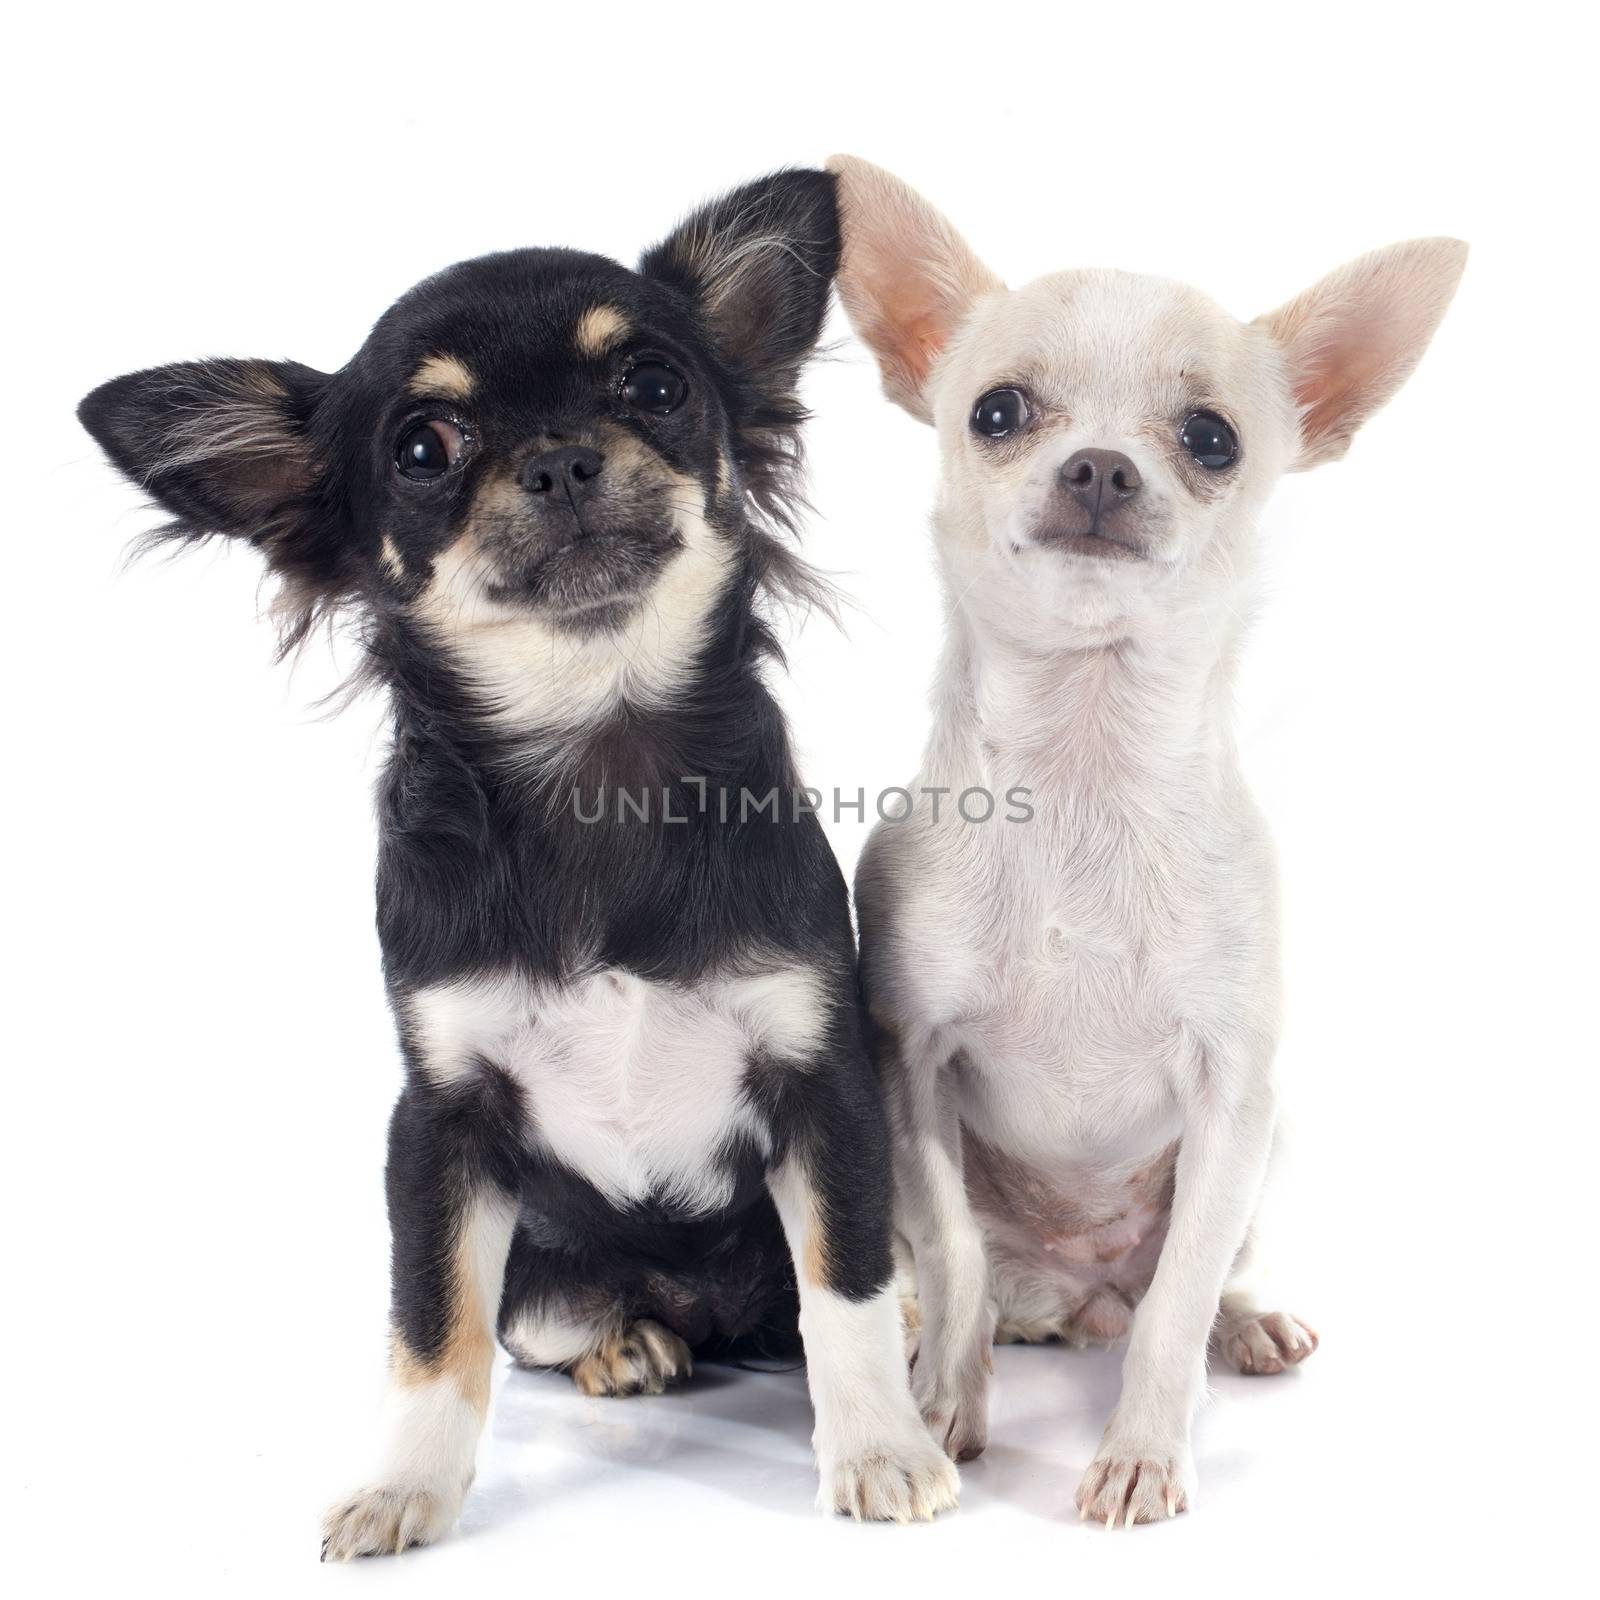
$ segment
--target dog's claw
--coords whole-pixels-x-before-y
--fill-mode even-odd
[[[1267,1312],[1245,1317],[1229,1324],[1220,1342],[1221,1351],[1225,1359],[1242,1375],[1271,1376],[1282,1374],[1307,1359],[1318,1349],[1319,1337],[1309,1325],[1285,1313]]]
[[[411,1547],[436,1541],[449,1530],[459,1509],[462,1489],[446,1489],[436,1484],[399,1479],[373,1484],[327,1513],[322,1556],[324,1563],[329,1557],[346,1562],[357,1556],[399,1555]]]
[[[1081,1519],[1104,1523],[1109,1532],[1120,1525],[1125,1531],[1140,1523],[1148,1523],[1173,1517],[1188,1509],[1184,1470],[1176,1457],[1139,1453],[1108,1453],[1103,1449],[1087,1470],[1077,1492],[1077,1503]]]
[[[825,1460],[822,1465],[822,1487],[819,1499],[823,1509],[847,1513],[855,1522],[879,1521],[903,1523],[932,1520],[938,1512],[956,1506],[960,1484],[954,1467],[930,1436],[918,1428],[903,1440]]]

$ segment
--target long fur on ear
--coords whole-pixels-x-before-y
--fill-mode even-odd
[[[820,338],[840,249],[834,178],[819,170],[792,169],[752,182],[702,207],[640,259],[640,273],[677,286],[694,300],[739,389],[737,409],[739,467],[756,505],[780,523],[792,526],[800,455],[798,430],[807,417],[798,397],[799,372]]]
[[[281,654],[299,645],[321,615],[347,596],[355,579],[334,511],[324,501],[325,474],[309,428],[316,403],[330,381],[326,375],[295,363],[215,359],[142,371],[114,379],[91,392],[78,407],[79,420],[116,466],[174,518],[151,534],[151,540],[200,541],[218,534],[245,538],[263,552],[281,587],[273,608],[279,624]]]
[[[1294,469],[1304,469],[1343,457],[1356,430],[1395,394],[1419,362],[1454,295],[1468,256],[1467,244],[1444,237],[1413,240],[1374,251],[1344,265],[1287,304],[1256,320],[1284,349],[1293,372],[1300,411],[1301,449]]]
[[[1005,286],[979,259],[945,217],[905,183],[888,172],[854,156],[836,154],[826,165],[838,177],[843,249],[839,272],[839,294],[856,332],[876,354],[886,395],[923,422],[933,421],[925,386],[933,363],[975,298],[1003,290]]]

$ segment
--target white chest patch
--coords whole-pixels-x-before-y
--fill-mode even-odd
[[[900,1026],[912,1048],[967,1063],[960,1081],[962,1121],[995,1149],[1046,1167],[1055,1159],[1116,1163],[1151,1156],[1178,1136],[1180,1100],[1200,1068],[1200,1042],[1237,1031],[1239,1015],[1266,1015],[1270,1002],[1255,925],[1259,871],[1246,854],[1215,868],[1203,849],[1153,848],[1125,827],[1071,832],[1042,810],[1039,818],[1008,833],[964,838],[951,829],[908,832],[882,847],[879,870],[890,873],[896,891],[894,936],[876,959],[873,1004]]]
[[[459,1080],[484,1060],[510,1075],[524,1094],[531,1141],[619,1204],[655,1198],[691,1212],[711,1212],[731,1199],[733,1177],[716,1158],[732,1138],[747,1136],[759,1151],[769,1149],[768,1131],[743,1096],[745,1070],[755,1054],[803,1065],[825,1033],[833,1000],[817,972],[791,966],[757,973],[709,975],[691,986],[652,982],[620,970],[604,969],[563,985],[532,984],[512,974],[447,984],[417,992],[408,1003],[408,1026],[430,1073],[442,1085]]]

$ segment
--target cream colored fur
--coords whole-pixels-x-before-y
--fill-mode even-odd
[[[921,1328],[915,1383],[924,1414],[957,1456],[982,1449],[991,1337],[1116,1337],[1131,1321],[1121,1397],[1077,1496],[1082,1514],[1111,1524],[1155,1520],[1186,1508],[1194,1493],[1190,1433],[1212,1332],[1241,1371],[1282,1371],[1316,1347],[1308,1328],[1255,1302],[1242,1267],[1277,1121],[1273,1063],[1281,1010],[1273,845],[1241,775],[1229,717],[1234,665],[1253,599],[1258,513],[1279,475],[1333,458],[1414,367],[1455,290],[1466,248],[1453,240],[1419,240],[1356,260],[1274,314],[1245,324],[1186,286],[1117,272],[1063,272],[1009,292],[935,210],[897,179],[855,158],[837,158],[845,239],[840,291],[856,328],[878,356],[887,394],[938,429],[941,465],[933,529],[947,597],[947,634],[920,786],[1030,788],[1033,822],[973,827],[950,814],[879,827],[865,852],[857,883],[868,1003],[887,1040],[883,1071],[896,1133],[897,1222],[913,1249]],[[1146,547],[1137,560],[1068,553],[1047,538],[1061,467],[1085,447],[1122,451],[1137,467]],[[1214,408],[1237,428],[1241,456],[1224,474],[1206,475],[1176,443],[1185,414]],[[977,399],[998,386],[1021,387],[1033,401],[1034,423],[999,450],[968,427]]]

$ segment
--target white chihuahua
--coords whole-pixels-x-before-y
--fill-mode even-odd
[[[1279,475],[1341,457],[1357,427],[1393,395],[1419,359],[1455,291],[1467,249],[1449,238],[1404,243],[1358,259],[1274,313],[1242,324],[1187,286],[1113,271],[1069,271],[1009,292],[936,210],[887,172],[841,156],[842,297],[856,330],[877,355],[888,396],[939,431],[942,472],[934,524],[949,613],[933,731],[915,788],[936,801],[874,831],[857,874],[863,976],[895,1132],[898,1226],[913,1255],[921,1340],[914,1379],[925,1418],[958,1459],[983,1450],[991,1340],[1129,1340],[1121,1398],[1076,1498],[1081,1515],[1115,1526],[1171,1517],[1192,1501],[1191,1420],[1204,1386],[1208,1339],[1242,1373],[1281,1373],[1316,1350],[1312,1329],[1257,1299],[1248,1272],[1252,1224],[1273,1144],[1280,981],[1273,845],[1242,779],[1230,725],[1230,689],[1251,587],[1257,514]],[[976,823],[989,795],[1029,789],[1030,820]]]

